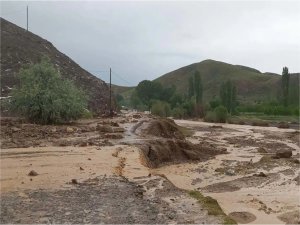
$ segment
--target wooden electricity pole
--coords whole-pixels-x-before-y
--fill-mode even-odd
[[[27,6],[27,32],[28,30],[28,4]]]
[[[112,112],[112,100],[111,102],[112,98],[111,100],[112,95],[111,97],[112,93],[111,86],[111,67],[110,69],[110,96],[109,103],[109,107],[110,111],[109,114],[111,117],[113,113]]]

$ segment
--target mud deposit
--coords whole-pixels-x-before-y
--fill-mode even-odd
[[[246,125],[214,124],[200,122],[179,120],[175,123],[171,120],[158,119],[148,115],[132,113],[126,113],[112,119],[102,119],[84,120],[77,123],[57,126],[43,126],[28,124],[21,120],[4,119],[1,129],[1,223],[140,223],[192,223],[220,224],[234,220],[240,223],[271,224],[299,223],[300,196],[299,189],[299,158],[300,154],[299,143],[299,132],[292,129],[282,129],[271,127],[255,127]]]
[[[135,133],[139,134],[140,137],[145,137],[144,141],[136,144],[142,151],[143,160],[148,167],[155,168],[167,164],[181,163],[189,161],[206,161],[213,158],[219,154],[226,154],[227,152],[226,148],[222,148],[214,144],[203,141],[195,144],[186,139],[185,136],[190,135],[192,131],[183,127],[179,126],[169,119],[155,119],[148,121],[146,121],[138,127],[135,128]]]
[[[140,224],[167,223],[200,223],[219,224],[224,222],[223,216],[209,215],[207,210],[185,191],[176,187],[162,175],[152,174],[148,167],[144,166],[150,160],[143,157],[142,151],[139,147],[151,140],[149,134],[145,137],[134,132],[144,121],[148,121],[152,118],[141,115],[130,114],[112,119],[100,119],[80,121],[74,124],[55,126],[42,126],[24,123],[23,121],[6,119],[1,128],[1,141],[2,145],[1,154],[1,223],[107,223],[111,224],[130,223]],[[161,137],[160,140],[168,141],[170,137]],[[121,138],[116,139],[114,134],[121,135]],[[168,132],[168,126],[163,132]],[[173,127],[178,126],[173,122]]]
[[[177,190],[176,188],[165,190],[166,194],[162,193],[155,194],[147,199],[147,189],[151,189],[149,180],[145,187],[147,188],[145,191],[142,186],[121,177],[115,176],[110,177],[102,176],[84,181],[75,185],[71,188],[62,190],[37,190],[18,192],[12,192],[1,197],[1,223],[20,223],[24,224],[37,223],[70,223],[74,224],[85,223],[105,223],[109,224],[132,223],[152,224],[155,223],[174,223],[174,221],[185,223],[192,223],[205,221],[207,223],[214,223],[219,221],[211,218],[191,199],[187,199],[186,193]],[[155,187],[162,183],[165,187],[168,182],[162,178],[158,177],[152,180]],[[163,201],[160,196],[173,199],[177,203],[168,204],[167,201]],[[191,215],[193,214],[193,218],[187,218],[186,214]],[[179,210],[183,208],[185,210],[180,213]],[[173,194],[176,194],[176,201],[174,198]]]
[[[239,125],[223,124],[220,126],[213,124],[198,122],[178,120],[176,123],[181,126],[187,127],[195,131],[194,135],[188,138],[189,141],[195,144],[205,141],[227,149],[228,154],[224,154],[218,155],[214,158],[204,162],[190,163],[183,163],[176,165],[169,165],[158,168],[153,171],[164,175],[173,183],[178,187],[190,190],[194,189],[214,198],[217,200],[222,208],[228,215],[239,223],[271,224],[299,223],[300,204],[299,179],[299,132],[292,129],[281,129],[273,127],[256,127],[245,125]],[[291,157],[278,157],[278,152],[292,151]],[[288,215],[292,215],[290,221]]]

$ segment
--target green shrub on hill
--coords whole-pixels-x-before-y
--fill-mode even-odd
[[[227,119],[228,114],[227,109],[223,106],[222,105],[217,107],[214,110],[214,111],[216,118],[216,122],[218,122],[225,123]]]
[[[216,116],[214,112],[212,111],[208,111],[205,116],[204,119],[205,122],[215,122],[216,120]]]
[[[59,72],[53,67],[48,59],[44,59],[39,63],[31,66],[27,69],[22,69],[19,74],[20,78],[20,86],[12,91],[11,108],[26,117],[29,121],[42,124],[60,123],[67,122],[80,118],[82,116],[87,105],[87,99],[83,92],[75,87],[71,81],[62,79]]]
[[[179,107],[175,107],[172,111],[172,116],[177,119],[181,119],[185,116],[186,112],[183,107],[177,106]]]
[[[161,101],[155,101],[152,105],[151,109],[151,113],[155,115],[163,117],[167,117],[171,115],[171,108],[169,104],[169,103]]]
[[[205,116],[204,119],[204,121],[209,122],[221,123],[225,123],[227,121],[228,115],[227,109],[224,106],[220,105],[213,110],[215,111],[208,111]]]

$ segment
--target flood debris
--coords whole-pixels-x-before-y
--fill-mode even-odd
[[[72,179],[71,182],[73,184],[78,184],[78,183],[77,179]]]
[[[288,158],[292,157],[292,151],[290,150],[282,150],[278,152],[276,152],[275,157],[276,158]]]
[[[154,213],[145,215],[145,209],[143,204],[136,208],[126,209],[128,213],[139,212],[141,217],[124,216],[126,223],[138,222],[177,223],[226,223],[234,221],[239,223],[254,222],[261,223],[263,214],[267,219],[289,212],[278,206],[285,203],[285,196],[280,196],[279,203],[268,201],[266,193],[271,196],[270,190],[274,191],[287,189],[292,192],[295,185],[299,185],[299,150],[295,141],[299,133],[281,129],[279,133],[270,132],[273,128],[254,128],[249,126],[222,124],[222,128],[213,125],[188,121],[187,126],[177,121],[148,116],[139,113],[136,120],[132,116],[94,119],[66,125],[42,126],[19,121],[7,121],[1,129],[4,140],[1,144],[7,148],[0,160],[27,160],[25,165],[29,168],[33,158],[43,156],[47,162],[47,157],[73,157],[66,170],[55,170],[55,178],[60,184],[51,187],[59,189],[52,192],[41,189],[39,194],[33,187],[40,184],[40,180],[51,177],[50,171],[44,172],[53,160],[47,165],[40,165],[40,161],[34,162],[34,169],[41,172],[40,178],[31,182],[26,179],[17,181],[18,188],[24,190],[29,187],[34,189],[25,192],[32,199],[41,200],[38,196],[64,196],[52,203],[56,206],[67,207],[63,218],[60,214],[47,221],[78,222],[122,222],[103,215],[113,209],[123,210],[122,215],[125,209],[122,205],[128,206],[141,200],[149,207],[154,205]],[[210,203],[218,203],[221,208],[231,213],[227,216],[214,216],[214,204],[209,210],[184,193],[181,188],[200,191],[202,196]],[[72,219],[69,215],[75,215],[77,200],[70,198],[76,192],[89,199],[92,205],[80,200],[83,220]],[[3,196],[7,200],[6,205],[10,204],[15,195],[6,188],[6,192]],[[109,179],[116,174],[118,179],[108,180],[97,178],[98,173],[105,173]],[[233,204],[243,207],[243,212],[227,204],[228,195]],[[10,148],[28,146],[27,150],[18,151]],[[32,216],[26,223],[42,221]],[[99,207],[93,200],[100,202],[105,207],[98,212]],[[9,222],[20,220],[8,213],[5,218],[16,218]],[[68,198],[65,194],[69,194],[71,205],[64,205]],[[120,194],[129,193],[124,201]],[[131,193],[127,188],[138,188]],[[9,179],[3,181],[9,187]],[[60,189],[61,182],[66,189]],[[13,132],[12,127],[20,129]],[[256,206],[252,211],[247,209]],[[32,146],[47,146],[37,148]],[[68,191],[63,194],[58,191]],[[27,169],[23,173],[26,177]],[[296,208],[289,208],[290,212]],[[69,171],[66,177],[65,171]],[[113,213],[115,217],[120,216]]]
[[[227,150],[224,148],[220,148],[207,143],[193,144],[185,140],[160,139],[156,140],[150,140],[145,142],[145,144],[138,146],[141,148],[144,160],[147,166],[152,167],[158,167],[166,163],[175,163],[186,162],[190,160],[195,161],[195,160],[204,161],[208,160],[219,154],[226,154]]]
[[[249,212],[239,211],[235,212],[232,212],[228,214],[229,217],[233,219],[238,223],[243,224],[247,224],[256,220],[256,216],[253,214]]]
[[[32,170],[28,173],[28,176],[38,176],[38,173],[36,171]]]

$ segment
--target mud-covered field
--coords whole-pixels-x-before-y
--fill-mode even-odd
[[[155,138],[139,127],[152,121],[151,117],[138,114],[132,114],[111,119],[97,119],[80,121],[73,124],[54,126],[43,126],[31,124],[27,124],[23,121],[14,119],[4,119],[1,129],[1,223],[107,223],[111,224],[130,223],[222,223],[225,217],[221,215],[209,215],[208,211],[184,190],[177,188],[162,175],[152,175],[148,167],[144,166],[152,163],[141,148],[145,146],[150,147],[150,142],[158,138],[162,141],[168,141],[169,137],[164,137],[159,132]],[[170,162],[174,159],[181,160],[188,160],[187,156],[180,154],[182,149],[178,147],[179,158],[167,157],[158,163]],[[153,151],[157,148],[157,142],[152,145]]]
[[[299,166],[299,131],[291,129],[281,129],[274,127],[256,127],[245,125],[237,125],[225,124],[219,125],[200,122],[186,121],[176,121],[179,125],[187,127],[195,131],[194,135],[188,139],[194,143],[205,141],[227,148],[228,154],[217,155],[215,158],[204,162],[192,163],[184,163],[161,167],[156,170],[159,173],[165,174],[176,186],[186,189],[195,189],[216,199],[226,213],[240,223],[270,223],[274,224],[285,223],[298,224],[300,221],[300,203],[299,180],[300,167]]]
[[[299,143],[299,131],[291,129],[281,129],[273,127],[255,127],[246,125],[216,124],[182,120],[158,119],[148,115],[129,113],[111,119],[103,118],[84,120],[72,124],[44,126],[29,124],[19,119],[1,118],[1,223],[149,223],[235,223],[299,223],[300,198],[299,189],[300,177],[299,158],[300,154]]]

